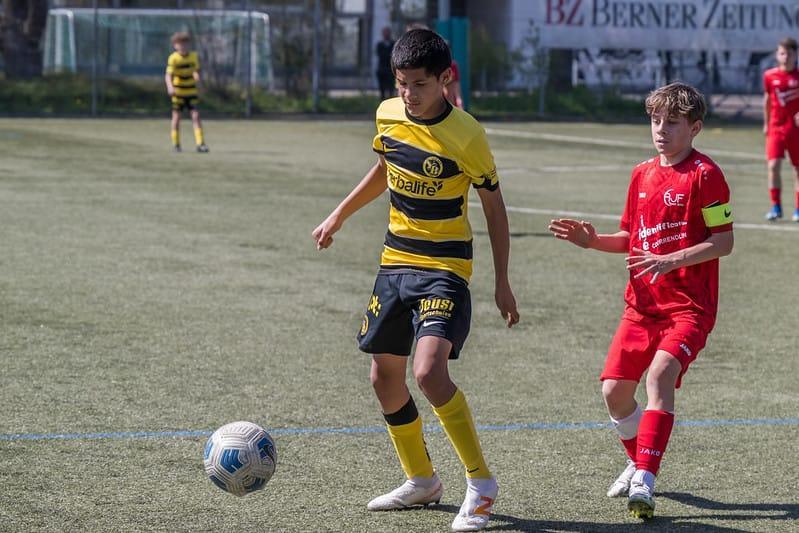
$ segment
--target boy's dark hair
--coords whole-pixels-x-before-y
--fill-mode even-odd
[[[704,119],[707,110],[707,106],[703,95],[695,88],[687,84],[679,82],[675,82],[650,92],[645,102],[646,111],[649,116],[659,113],[674,117],[685,116],[690,123]]]
[[[400,37],[395,44],[391,56],[391,67],[393,72],[400,70],[424,68],[427,73],[438,77],[451,66],[452,61],[449,47],[442,37],[430,29],[412,29]]]
[[[788,50],[792,50],[793,52],[797,52],[799,46],[796,40],[792,38],[788,37],[783,39],[778,43],[778,47],[786,48],[784,49]]]
[[[174,44],[179,42],[188,43],[191,41],[191,35],[187,32],[177,32],[172,35],[171,39],[171,43]]]

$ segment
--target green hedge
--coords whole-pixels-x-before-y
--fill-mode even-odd
[[[56,75],[28,81],[14,81],[0,80],[0,115],[83,115],[91,112],[91,82],[86,76]],[[620,97],[611,93],[597,93],[580,87],[567,92],[549,92],[546,99],[544,117],[573,117],[586,119],[622,119],[640,117],[643,111],[641,102]],[[158,80],[105,79],[100,82],[98,90],[98,112],[102,114],[151,115],[166,113],[170,107],[163,83]],[[525,119],[540,118],[538,94],[523,94],[473,96],[471,112],[481,117],[492,117],[504,119]],[[283,96],[257,90],[252,95],[252,114],[281,113],[304,113],[313,111],[313,103],[310,97],[302,98]],[[207,89],[202,94],[202,112],[210,114],[232,116],[243,116],[245,108],[246,93],[242,90],[228,89]],[[372,115],[379,99],[371,94],[334,98],[320,97],[319,110],[324,113],[340,113]]]

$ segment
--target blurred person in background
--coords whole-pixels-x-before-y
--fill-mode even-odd
[[[395,96],[395,81],[391,66],[391,53],[393,49],[395,41],[393,40],[390,27],[387,26],[382,29],[382,39],[376,44],[376,54],[378,59],[376,73],[381,101]]]
[[[187,32],[178,32],[172,35],[171,41],[175,51],[168,57],[165,78],[168,93],[171,98],[172,106],[171,137],[174,152],[181,152],[180,135],[180,119],[182,110],[189,110],[192,120],[197,151],[206,154],[209,150],[205,142],[197,104],[199,100],[198,93],[198,87],[200,83],[200,65],[197,53],[190,50],[191,38]]]
[[[791,38],[785,38],[779,42],[775,55],[778,66],[766,71],[763,76],[764,98],[763,112],[764,122],[763,130],[766,137],[766,154],[768,173],[768,186],[772,206],[764,217],[771,222],[783,217],[781,199],[781,164],[787,150],[794,169],[796,204],[792,220],[799,223],[799,71],[797,67],[797,41]]]

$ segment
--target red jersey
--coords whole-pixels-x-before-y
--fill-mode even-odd
[[[732,214],[729,204],[730,194],[723,173],[709,157],[694,149],[686,159],[674,166],[661,166],[659,156],[641,163],[633,169],[626,204],[620,225],[621,229],[630,233],[630,253],[633,247],[661,255],[690,247],[706,240],[713,233],[732,230]],[[663,318],[681,314],[695,316],[706,328],[712,328],[717,314],[718,294],[718,259],[680,268],[658,277],[655,283],[651,284],[652,274],[634,280],[637,271],[632,271],[625,293],[625,301],[633,316],[638,315],[654,318]]]
[[[453,82],[456,82],[460,80],[460,77],[459,70],[457,62],[453,59],[451,63],[452,79]]]
[[[766,71],[763,77],[764,91],[768,96],[770,104],[769,131],[778,130],[785,131],[794,127],[794,115],[799,112],[799,68],[791,71],[784,71],[776,67]]]

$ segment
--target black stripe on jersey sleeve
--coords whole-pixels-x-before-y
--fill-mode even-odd
[[[493,192],[498,189],[499,183],[495,181],[492,185],[490,178],[484,177],[483,182],[481,183],[476,183],[472,185],[476,189],[486,189]]]
[[[428,152],[383,135],[381,139],[386,160],[399,167],[420,175],[432,177],[436,179],[445,179],[458,175],[462,172],[455,161],[434,153]]]
[[[384,244],[393,249],[404,252],[430,257],[441,257],[471,260],[473,255],[472,241],[448,241],[438,242],[428,241],[397,236],[390,232],[386,233]]]
[[[390,190],[390,201],[392,206],[410,218],[421,220],[442,220],[456,218],[462,215],[463,197],[441,200],[411,198]]]
[[[182,80],[193,80],[194,78],[192,74],[184,75],[175,74],[175,76]]]

